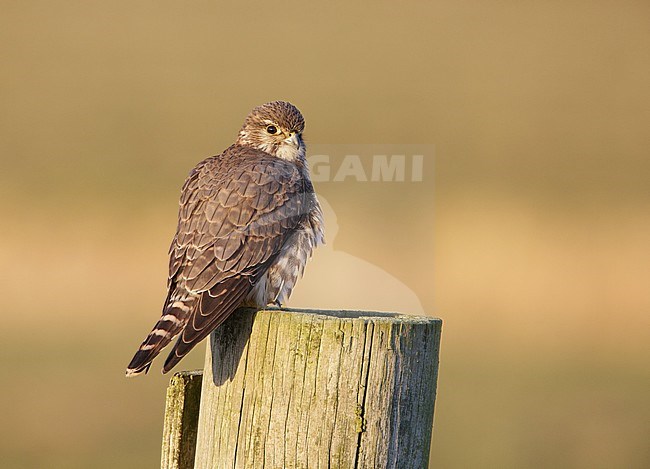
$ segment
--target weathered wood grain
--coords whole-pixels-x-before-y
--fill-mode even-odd
[[[174,374],[167,389],[162,448],[161,469],[190,469],[194,466],[194,462],[202,378],[202,371],[186,371]]]
[[[427,468],[435,400],[441,325],[440,319],[370,312],[274,310],[260,311],[241,309],[210,336],[202,391],[195,468],[203,469],[224,468]]]

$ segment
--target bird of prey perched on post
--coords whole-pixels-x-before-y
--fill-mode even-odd
[[[168,291],[161,317],[141,345],[126,370],[127,377],[148,371],[152,361],[175,336],[180,335],[163,365],[163,373],[170,371],[188,352],[242,305],[261,307],[271,304],[281,305],[287,300],[315,247],[324,242],[323,218],[309,175],[302,136],[305,121],[299,110],[288,102],[276,101],[256,107],[246,118],[235,143],[219,155],[205,159],[191,171],[182,188],[177,231],[170,248]]]

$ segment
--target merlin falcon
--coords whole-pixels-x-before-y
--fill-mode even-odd
[[[126,370],[126,376],[134,376],[149,370],[152,361],[171,340],[178,337],[163,366],[162,372],[167,373],[196,345],[213,331],[241,306],[265,307],[270,304],[283,305],[289,297],[315,247],[324,242],[323,216],[310,179],[302,133],[304,129],[304,120],[299,110],[288,102],[276,101],[256,107],[246,118],[235,143],[219,155],[205,159],[191,171],[182,188],[177,231],[170,248],[168,291],[161,317],[140,346]]]

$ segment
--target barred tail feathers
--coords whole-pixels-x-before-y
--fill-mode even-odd
[[[237,275],[222,282],[201,295],[200,299],[196,304],[195,311],[165,361],[162,372],[167,373],[193,348],[222,323],[240,306],[253,287],[253,282],[251,278],[241,275]]]
[[[167,344],[182,331],[190,316],[196,302],[196,297],[178,292],[174,292],[174,295],[170,295],[165,308],[161,317],[151,331],[144,340],[130,362],[126,370],[126,376],[131,377],[148,372],[151,363]]]

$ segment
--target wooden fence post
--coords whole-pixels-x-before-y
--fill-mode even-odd
[[[161,464],[161,469],[190,469],[194,466],[194,462],[202,378],[202,371],[186,371],[175,373],[171,379],[167,390],[163,434]]]
[[[201,397],[195,464],[196,469],[233,468],[364,468],[425,469],[428,463],[436,389],[441,319],[359,311],[256,310],[240,309],[212,334],[207,350]]]

